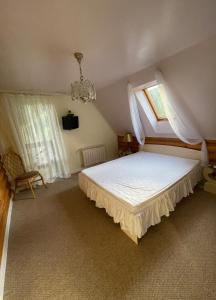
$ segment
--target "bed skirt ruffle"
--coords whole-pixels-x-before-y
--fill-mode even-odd
[[[143,204],[135,209],[123,204],[123,200],[119,199],[109,192],[99,186],[88,177],[81,172],[79,175],[79,185],[81,189],[87,196],[91,200],[95,201],[97,207],[105,209],[108,215],[112,217],[115,223],[120,223],[121,229],[128,232],[133,236],[140,238],[145,234],[150,226],[158,224],[161,220],[161,216],[169,216],[170,212],[174,210],[176,205],[182,198],[186,197],[191,193],[193,193],[193,188],[201,180],[201,173],[200,166],[198,166],[176,183],[166,190],[153,198],[144,202]]]

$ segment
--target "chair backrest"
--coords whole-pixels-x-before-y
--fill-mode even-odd
[[[8,151],[3,157],[3,163],[4,167],[13,179],[14,179],[18,176],[24,173],[25,171],[24,165],[22,160],[20,156],[16,153],[12,151]]]

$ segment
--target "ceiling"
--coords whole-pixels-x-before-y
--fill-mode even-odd
[[[1,1],[0,20],[0,90],[11,90],[43,92],[59,92],[68,93],[70,89],[70,82],[78,78],[78,66],[72,56],[73,52],[78,50],[84,53],[84,75],[95,83],[97,90],[162,59],[209,38],[216,33],[216,0],[210,0],[84,0],[18,0]]]

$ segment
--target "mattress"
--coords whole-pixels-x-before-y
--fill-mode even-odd
[[[193,192],[193,188],[201,178],[200,173],[200,162],[196,160],[141,151],[140,152],[111,161],[83,170],[79,175],[79,183],[80,187],[90,199],[95,201],[97,207],[104,208],[109,215],[113,218],[115,223],[120,223],[121,228],[133,237],[142,237],[150,226],[159,223],[162,215],[169,216],[169,212],[174,210],[176,203]]]
[[[113,195],[132,212],[137,211],[145,206],[147,202],[167,189],[193,170],[193,169],[199,165],[199,161],[195,160],[147,152],[141,151],[140,152],[114,160],[97,166],[91,167],[81,172],[98,185]]]

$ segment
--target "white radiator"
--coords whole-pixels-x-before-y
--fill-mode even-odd
[[[106,161],[106,153],[105,146],[103,145],[95,145],[97,146],[86,147],[88,148],[81,149],[82,156],[83,158],[83,166],[85,167],[92,166],[97,164],[102,163]]]

